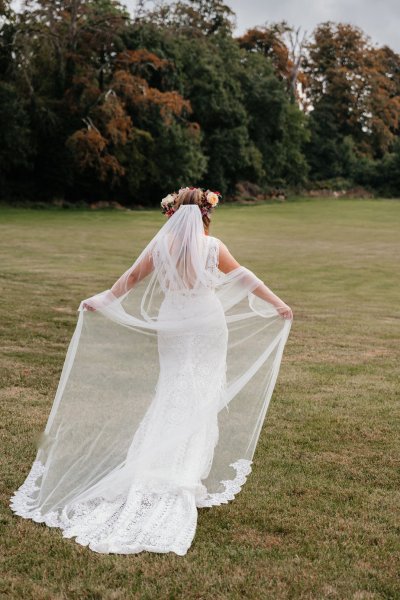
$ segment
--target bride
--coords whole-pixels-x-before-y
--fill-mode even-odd
[[[185,556],[194,538],[199,509],[227,503],[234,498],[246,481],[277,376],[293,318],[291,309],[247,268],[238,263],[223,242],[209,234],[210,217],[220,199],[220,193],[200,188],[182,188],[163,199],[160,207],[168,219],[129,269],[110,288],[80,303],[76,328],[70,343],[52,409],[29,475],[10,501],[15,514],[61,529],[64,536],[101,553],[173,552]]]

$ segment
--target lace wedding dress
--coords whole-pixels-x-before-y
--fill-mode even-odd
[[[269,306],[266,314],[249,301],[250,293],[261,282],[246,269],[229,280],[225,296],[217,293],[223,276],[218,269],[219,239],[200,234],[198,216],[188,210],[180,211],[194,219],[197,233],[195,251],[191,242],[191,255],[198,253],[199,264],[185,262],[185,280],[192,282],[187,286],[177,285],[165,259],[165,237],[149,248],[153,269],[153,287],[139,294],[141,322],[136,318],[134,304],[110,294],[97,297],[96,314],[80,310],[80,321],[71,343],[48,425],[37,457],[25,482],[13,496],[11,506],[16,514],[61,529],[64,536],[101,553],[173,552],[185,556],[196,532],[198,508],[228,503],[238,493],[251,470],[252,458],[276,377],[290,326]],[[254,347],[247,361],[239,358],[250,338]],[[155,296],[160,300],[152,315],[149,307]],[[105,369],[106,361],[118,355],[112,369]],[[201,285],[194,285],[193,272],[197,283],[199,268],[202,274]],[[229,359],[235,372],[228,382]],[[172,262],[182,265],[182,242],[179,246],[180,259]],[[247,412],[241,394],[248,395]],[[237,307],[244,298],[246,310]],[[146,387],[153,376],[155,385]],[[174,255],[169,246],[169,258]]]

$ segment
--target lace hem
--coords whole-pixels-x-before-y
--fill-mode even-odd
[[[149,492],[132,486],[128,495],[120,495],[112,501],[108,501],[103,498],[98,498],[70,506],[63,509],[57,509],[43,514],[35,505],[35,497],[40,488],[37,483],[45,471],[45,466],[37,459],[33,464],[30,472],[25,481],[10,499],[10,507],[18,516],[61,529],[64,538],[74,538],[77,543],[99,553],[134,554],[144,551],[159,553],[173,552],[179,555],[185,555],[193,540],[197,523],[197,513],[194,493],[184,489],[179,492]]]
[[[216,506],[227,503],[235,498],[236,495],[240,492],[242,487],[246,481],[252,469],[252,461],[245,459],[240,459],[235,462],[230,464],[236,471],[236,475],[234,479],[230,480],[224,480],[220,482],[225,488],[223,492],[209,493],[203,498],[197,501],[196,504],[197,508]]]
[[[37,483],[45,471],[45,466],[37,459],[33,464],[30,472],[25,481],[10,499],[10,507],[18,516],[61,529],[65,538],[76,538],[76,542],[100,553],[132,554],[144,551],[162,553],[173,552],[179,555],[185,555],[194,537],[197,523],[197,508],[214,506],[229,503],[241,489],[251,471],[251,460],[240,459],[230,465],[237,471],[234,479],[220,482],[226,487],[223,492],[207,493],[202,497],[198,498],[196,493],[185,489],[178,491],[152,492],[133,485],[129,492],[128,497],[121,495],[109,502],[103,498],[97,498],[62,510],[58,509],[44,514],[35,506],[35,497],[40,488]],[[206,490],[205,486],[200,485],[196,491]],[[142,531],[142,524],[145,520],[145,526]]]

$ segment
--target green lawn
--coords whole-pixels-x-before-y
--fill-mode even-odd
[[[283,203],[255,206],[222,206],[215,212],[212,234],[222,238],[241,263],[251,269],[294,309],[294,321],[277,383],[255,455],[253,471],[241,493],[229,505],[199,510],[198,531],[186,557],[145,553],[129,556],[98,555],[61,536],[61,531],[15,517],[8,508],[9,495],[22,483],[34,458],[36,440],[46,423],[80,300],[111,286],[165,219],[159,212],[108,212],[0,209],[1,281],[3,285],[0,299],[1,371],[1,494],[2,578],[0,596],[5,598],[123,600],[133,598],[149,600],[317,599],[370,600],[400,598],[399,485],[399,370],[399,246],[400,202],[395,200],[296,199]]]

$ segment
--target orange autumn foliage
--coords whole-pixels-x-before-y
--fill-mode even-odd
[[[67,145],[73,153],[81,171],[88,169],[93,169],[102,181],[109,179],[116,181],[126,172],[116,158],[106,152],[107,145],[107,141],[97,129],[91,128],[86,129],[81,129],[72,134],[68,140]]]

